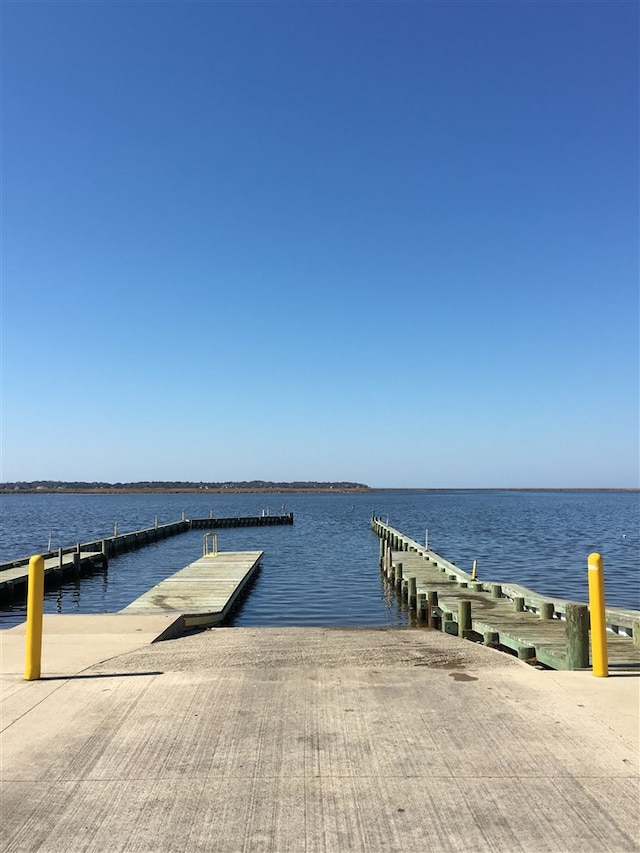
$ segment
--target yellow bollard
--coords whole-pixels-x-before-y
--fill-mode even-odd
[[[471,579],[474,581],[476,580],[477,572],[477,560],[474,560],[473,562]]]
[[[42,632],[44,585],[44,557],[36,555],[32,557],[29,562],[27,601],[26,644],[25,672],[24,676],[25,680],[35,680],[40,678],[41,668]]]
[[[592,665],[592,674],[597,677],[608,677],[608,658],[606,634],[605,596],[603,562],[602,556],[598,553],[591,553],[588,558],[588,578]]]

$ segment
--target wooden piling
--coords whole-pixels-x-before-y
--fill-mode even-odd
[[[436,610],[438,606],[438,595],[437,591],[428,591],[427,596],[427,623],[429,628],[433,628],[437,627],[437,618]]]
[[[408,575],[408,600],[409,606],[412,610],[416,607],[417,591],[417,579],[415,575]]]
[[[534,647],[528,646],[521,646],[518,650],[517,654],[519,659],[526,661],[530,660],[535,659],[536,655],[536,651]]]
[[[540,603],[540,610],[539,615],[541,620],[548,620],[553,618],[555,609],[553,602],[549,602],[545,601]]]
[[[395,584],[397,591],[401,593],[402,589],[403,573],[403,566],[402,562],[397,562],[395,565]]]
[[[513,600],[514,605],[514,609],[518,612],[524,612],[525,601],[524,597],[516,596]]]
[[[589,614],[587,605],[570,603],[566,607],[567,668],[571,670],[588,668],[589,664]]]
[[[448,611],[442,613],[441,623],[440,627],[442,632],[450,634],[456,636],[458,635],[458,626],[453,617],[453,613]]]
[[[472,632],[471,601],[469,600],[461,600],[458,605],[458,635],[464,638],[468,638]]]

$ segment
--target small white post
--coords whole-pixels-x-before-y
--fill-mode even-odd
[[[429,533],[428,529],[426,529],[425,534],[425,549],[428,550],[429,548]]]

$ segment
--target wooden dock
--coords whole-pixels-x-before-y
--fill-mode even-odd
[[[374,517],[371,527],[381,540],[381,570],[398,595],[407,600],[417,619],[443,631],[514,652],[519,658],[561,670],[588,667],[588,660],[583,660],[579,666],[572,658],[573,650],[568,642],[568,614],[577,605],[584,609],[586,605],[561,599],[543,596],[520,585],[478,581],[439,555]],[[606,608],[609,669],[637,671],[640,667],[640,612],[621,608]]]
[[[212,516],[207,518],[193,519],[189,520],[190,529],[207,529],[211,530],[237,527],[258,526],[293,525],[293,512],[277,515],[271,515],[266,513],[259,516],[238,517],[216,518]]]
[[[126,614],[159,613],[173,613],[182,615],[184,628],[208,627],[222,622],[245,587],[257,570],[263,554],[262,550],[247,552],[220,552],[216,554],[207,554],[161,582],[119,612]]]
[[[162,540],[194,529],[211,530],[256,526],[293,525],[293,512],[275,515],[265,513],[259,516],[217,517],[186,519],[184,512],[181,520],[160,524],[156,522],[152,527],[119,534],[116,527],[113,536],[81,544],[79,543],[42,554],[45,560],[45,588],[55,588],[71,578],[107,569],[109,559],[131,551],[137,550]],[[0,564],[0,601],[26,600],[29,556]]]
[[[59,553],[54,556],[46,556],[44,563],[44,576],[45,588],[54,588],[66,581],[79,578],[83,574],[92,574],[96,571],[104,570],[108,564],[104,554],[99,550],[89,550],[82,546],[78,546],[72,549],[60,549]],[[11,600],[18,598],[26,600],[28,577],[28,559],[17,565],[11,565],[0,572],[0,598]]]

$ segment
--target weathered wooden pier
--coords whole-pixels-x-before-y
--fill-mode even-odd
[[[79,545],[68,548],[60,548],[57,553],[45,555],[44,569],[45,573],[45,588],[54,588],[71,579],[106,569],[107,561],[105,554],[100,550],[87,545]],[[20,599],[26,599],[28,572],[28,558],[0,566],[0,598],[7,600]]]
[[[513,652],[522,660],[540,663],[552,669],[584,669],[589,667],[589,618],[586,604],[541,595],[520,585],[481,581],[376,517],[372,517],[371,528],[380,538],[380,566],[384,576],[413,611],[418,621],[452,634]],[[640,611],[606,607],[608,659],[610,668],[636,670],[640,668]]]
[[[212,514],[207,518],[186,519],[185,515],[178,521],[160,524],[156,522],[153,527],[120,534],[115,529],[113,536],[81,544],[77,544],[44,553],[45,565],[45,588],[54,588],[71,579],[77,579],[83,575],[107,570],[108,560],[120,554],[136,550],[170,537],[187,532],[193,529],[208,530],[255,526],[293,525],[293,512],[276,515],[264,514],[257,516],[216,518]],[[26,600],[29,556],[0,564],[0,601]]]

